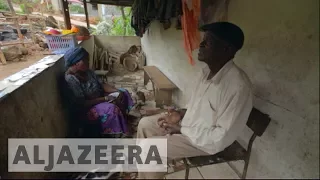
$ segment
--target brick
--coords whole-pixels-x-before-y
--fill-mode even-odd
[[[134,80],[135,79],[125,77],[120,81],[125,82],[133,82]]]
[[[126,85],[136,85],[136,83],[134,82],[125,82]]]
[[[118,82],[116,81],[121,81],[123,78],[119,76],[118,76],[114,78],[114,81]]]

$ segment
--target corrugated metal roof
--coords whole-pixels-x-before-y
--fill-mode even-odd
[[[110,5],[125,6],[132,6],[134,2],[134,0],[87,0],[88,3],[95,4],[106,4]]]

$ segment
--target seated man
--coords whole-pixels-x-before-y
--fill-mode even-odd
[[[200,44],[198,59],[206,64],[206,66],[201,73],[201,77],[198,80],[189,103],[187,110],[178,110],[183,117],[181,123],[168,123],[164,120],[163,115],[158,115],[142,118],[139,124],[137,135],[138,138],[146,138],[158,136],[158,138],[167,137],[167,155],[169,159],[215,154],[223,150],[234,142],[245,126],[252,107],[252,98],[251,83],[247,76],[232,60],[238,50],[242,48],[244,40],[244,35],[241,29],[237,26],[231,23],[225,22],[218,22],[203,26],[202,30],[205,31],[204,39]],[[147,173],[139,173],[139,178],[158,179],[164,177],[164,173],[156,172],[149,172]]]

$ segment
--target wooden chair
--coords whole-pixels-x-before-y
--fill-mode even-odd
[[[254,141],[257,136],[262,136],[268,125],[271,119],[267,114],[265,114],[254,108],[253,108],[249,116],[249,118],[246,124],[254,132],[250,139],[247,149],[244,148],[236,141],[228,147],[223,151],[213,155],[207,156],[203,156],[184,158],[183,161],[186,168],[185,175],[185,179],[188,179],[189,173],[190,168],[197,167],[214,164],[224,163],[226,162],[237,174],[240,178],[245,179],[246,177],[248,167],[251,153],[252,145]],[[238,172],[236,168],[228,162],[234,161],[238,161],[242,159],[245,163],[242,174]]]

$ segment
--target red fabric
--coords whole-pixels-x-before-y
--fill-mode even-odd
[[[189,62],[192,65],[196,64],[195,63],[192,57],[192,51],[198,48],[200,43],[200,33],[198,29],[198,21],[200,14],[200,0],[192,0],[192,8],[190,11],[187,5],[187,0],[182,0],[183,10],[182,22],[184,41],[184,47],[186,51],[188,56]]]

